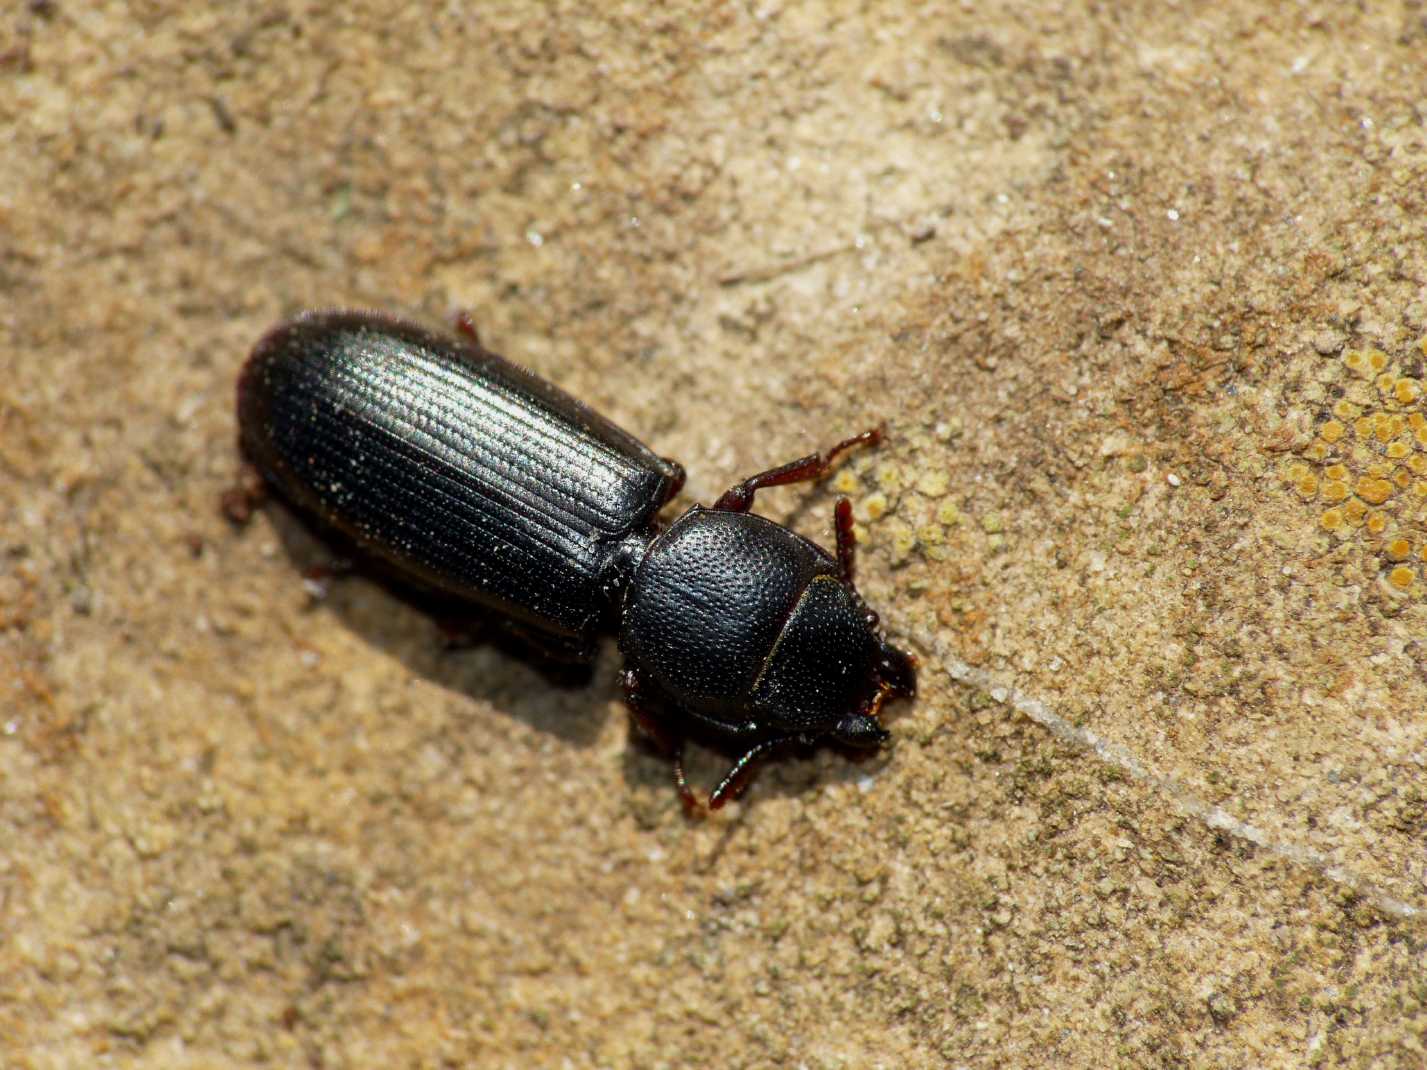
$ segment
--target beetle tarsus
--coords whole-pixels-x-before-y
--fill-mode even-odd
[[[882,428],[874,428],[842,441],[827,451],[809,455],[757,474],[732,487],[721,496],[712,508],[717,511],[746,512],[751,508],[756,492],[761,489],[820,479],[834,466],[842,454],[858,446],[877,446],[882,438]]]

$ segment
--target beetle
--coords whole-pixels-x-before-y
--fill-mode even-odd
[[[707,508],[696,504],[666,525],[657,516],[684,484],[684,470],[566,393],[483,347],[469,318],[459,317],[454,337],[372,311],[308,312],[277,325],[259,341],[239,375],[237,398],[240,449],[263,481],[304,518],[354,544],[362,555],[406,585],[500,617],[506,626],[557,659],[589,662],[602,634],[614,633],[624,658],[623,689],[635,723],[671,758],[678,795],[691,814],[699,808],[683,769],[683,741],[692,734],[716,736],[737,746],[741,754],[707,798],[710,810],[741,794],[757,761],[780,744],[828,741],[874,749],[890,738],[878,719],[884,702],[916,693],[915,660],[888,641],[853,583],[855,543],[849,500],[835,505],[836,555],[750,509],[760,489],[822,478],[847,450],[880,442],[878,429],[742,480]]]

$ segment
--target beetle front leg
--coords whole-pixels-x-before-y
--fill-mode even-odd
[[[838,500],[835,507],[836,549],[840,575],[844,583],[852,585],[854,581],[856,542],[851,502],[845,497]]]
[[[683,762],[684,740],[673,735],[652,709],[642,688],[637,673],[631,669],[623,673],[622,682],[625,701],[636,724],[657,749],[672,761],[675,785],[686,815],[692,817],[701,815],[702,807],[688,783]]]
[[[755,475],[737,484],[722,495],[712,508],[717,511],[746,512],[751,508],[755,493],[761,489],[823,478],[845,451],[860,446],[876,446],[882,439],[881,428],[874,428],[840,442],[829,450],[809,455]]]

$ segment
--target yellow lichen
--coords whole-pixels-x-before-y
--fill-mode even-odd
[[[944,547],[945,537],[945,530],[938,524],[926,524],[916,530],[916,537],[924,554],[933,560],[939,561],[945,559],[946,551]]]
[[[1399,565],[1388,571],[1387,580],[1391,585],[1399,590],[1407,590],[1412,586],[1415,576],[1412,569],[1404,565]]]
[[[914,531],[908,526],[901,526],[902,522],[894,521],[898,526],[893,530],[892,535],[891,549],[894,560],[899,561],[905,559],[916,546],[916,537]]]
[[[862,501],[862,512],[869,521],[877,521],[888,512],[888,500],[885,494],[878,492],[867,496]]]
[[[858,493],[861,487],[860,481],[854,472],[849,469],[845,468],[838,472],[832,483],[832,488],[841,495],[849,496]]]
[[[878,484],[884,492],[890,496],[895,496],[901,490],[905,483],[904,475],[900,467],[890,462],[879,466],[876,476]]]
[[[1341,502],[1348,497],[1350,492],[1347,484],[1340,480],[1329,479],[1322,483],[1321,490],[1324,500],[1331,502]]]
[[[1405,561],[1411,554],[1411,544],[1409,540],[1401,536],[1397,536],[1389,541],[1384,548],[1386,554],[1391,561]]]
[[[937,471],[930,471],[922,474],[915,487],[919,493],[927,497],[935,498],[943,496],[949,488],[949,478],[945,472]]]
[[[1393,494],[1394,490],[1392,483],[1379,477],[1369,476],[1358,480],[1355,491],[1358,496],[1366,502],[1375,505],[1379,505],[1386,501]]]
[[[1390,566],[1380,581],[1397,595],[1408,591],[1413,598],[1427,595],[1414,562],[1427,562],[1427,540],[1419,541],[1413,533],[1418,525],[1427,525],[1427,380],[1414,359],[1405,369],[1380,348],[1345,349],[1341,357],[1344,369],[1353,374],[1338,378],[1337,400],[1323,399],[1321,392],[1310,396],[1328,409],[1318,413],[1317,434],[1280,469],[1285,484],[1304,502],[1319,501],[1324,507],[1316,514],[1320,528],[1345,540],[1364,529]],[[1416,341],[1415,349],[1427,358],[1427,336]],[[1396,526],[1407,531],[1388,534]]]

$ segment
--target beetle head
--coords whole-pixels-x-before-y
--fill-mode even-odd
[[[916,696],[916,658],[881,639],[880,659],[877,668],[880,685],[877,708],[888,699]]]
[[[776,731],[797,732],[811,737],[826,735],[860,748],[879,744],[888,737],[876,718],[884,701],[915,692],[915,671],[911,658],[883,640],[874,615],[867,611],[853,587],[833,575],[819,575],[809,584],[774,645],[754,690],[751,703],[763,721]]]

